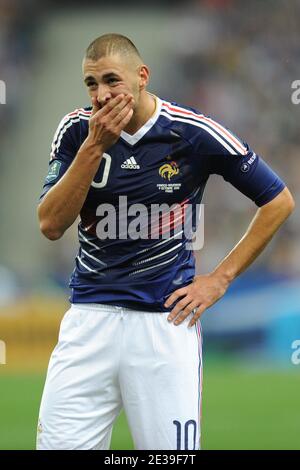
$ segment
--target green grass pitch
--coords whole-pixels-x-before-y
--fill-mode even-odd
[[[300,376],[299,369],[284,371],[253,370],[245,367],[205,365],[204,377],[202,431],[202,449],[300,449],[300,401],[299,397],[300,383]],[[36,424],[39,404],[44,381],[44,375],[33,375],[9,374],[1,366],[0,373],[0,449],[34,449]],[[114,428],[111,448],[120,450],[127,449],[134,449],[124,414],[121,414]]]

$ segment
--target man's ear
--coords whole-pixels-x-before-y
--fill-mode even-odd
[[[140,78],[139,83],[140,90],[145,89],[149,82],[150,75],[150,71],[149,67],[143,64],[139,68],[139,74]]]

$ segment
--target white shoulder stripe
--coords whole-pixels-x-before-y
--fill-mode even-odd
[[[211,135],[221,144],[228,150],[230,154],[235,155],[239,154],[242,152],[235,151],[218,135],[211,129],[207,126],[199,122],[194,121],[184,118],[174,117],[166,113],[163,112],[160,114],[166,117],[172,121],[177,121],[193,125],[193,126],[201,128],[208,132]]]
[[[51,151],[50,155],[51,159],[54,158],[56,152],[58,151],[61,144],[62,137],[69,127],[70,127],[75,123],[80,122],[80,120],[89,120],[89,116],[85,115],[84,115],[79,112],[78,114],[73,117],[69,116],[68,119],[64,118],[62,120],[58,127],[53,139],[51,147]]]
[[[172,103],[165,101],[163,101],[162,105],[164,109],[162,110],[167,111],[170,113],[178,111],[178,112],[182,112],[188,115],[194,116],[195,117],[199,117],[204,116],[203,114],[199,113],[195,113],[192,111],[185,108],[181,107],[177,105],[173,105]]]
[[[185,118],[189,119],[194,119],[203,123],[209,126],[222,136],[227,142],[241,154],[246,154],[247,150],[243,143],[227,129],[219,123],[208,117],[201,114],[197,114],[192,111],[185,109],[181,107],[172,105],[166,102],[163,102],[163,111],[166,112],[172,116],[176,116]]]
[[[218,123],[212,119],[207,117],[202,118],[205,119],[208,124],[209,125],[216,129],[217,133],[218,132],[226,138],[228,142],[242,154],[244,155],[247,153],[247,149],[240,140],[235,137],[231,132],[219,123]]]
[[[54,141],[56,140],[61,128],[63,127],[65,123],[72,119],[76,118],[80,116],[86,116],[90,117],[91,113],[91,111],[86,111],[82,108],[78,109],[76,109],[76,110],[70,113],[69,113],[62,118],[58,126],[55,134],[53,140]]]

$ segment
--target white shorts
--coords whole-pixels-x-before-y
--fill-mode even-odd
[[[187,318],[179,327],[167,321],[167,313],[155,313],[143,312],[121,307],[96,304],[73,304],[62,320],[58,342],[51,356],[40,409],[37,442],[37,449],[59,450],[84,449],[109,449],[113,424],[121,409],[124,408],[136,449],[155,450],[192,450],[200,448],[200,424],[202,389],[202,344],[200,322],[190,329]]]

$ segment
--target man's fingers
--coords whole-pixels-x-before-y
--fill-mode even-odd
[[[195,310],[198,304],[196,303],[198,302],[191,302],[181,311],[174,322],[175,325],[178,325],[182,323],[186,318],[188,316]]]
[[[103,144],[105,149],[114,144],[119,137],[121,132],[127,125],[131,119],[134,111],[133,112],[134,99],[132,95],[128,94],[128,95],[121,94],[109,100],[100,110],[96,98],[92,98],[93,109],[92,114],[92,118],[89,122],[89,128],[92,138]]]
[[[101,108],[101,107],[96,97],[92,97],[92,111],[91,116],[94,116]]]
[[[132,107],[133,103],[133,95],[128,95],[121,94],[110,100],[101,108],[96,98],[92,98],[93,108],[92,112],[92,116],[95,116],[96,113],[98,113],[96,121],[98,117],[100,119],[99,123],[105,116],[105,120],[111,124],[115,124],[114,119],[119,116],[120,112],[129,105]]]
[[[190,297],[186,297],[186,298],[179,302],[173,310],[168,317],[168,321],[176,320],[173,323],[177,325],[181,324],[187,317],[195,311],[187,327],[191,327],[195,324],[202,314],[209,306],[205,304],[200,304],[196,301],[192,301]]]
[[[167,300],[164,305],[167,308],[174,304],[175,301],[180,297],[187,294],[187,287],[185,287],[183,288],[177,289],[176,291],[172,293],[172,294]]]
[[[169,322],[173,321],[181,311],[182,311],[192,302],[192,298],[188,296],[185,297],[177,303],[170,313],[167,318]]]
[[[196,311],[189,323],[188,326],[188,327],[192,327],[198,320],[202,314],[208,307],[208,306],[203,304],[199,306]]]
[[[115,118],[119,116],[119,115],[123,110],[125,108],[129,105],[129,107],[132,107],[133,99],[132,95],[126,95],[125,97],[112,108],[107,116],[107,117],[112,123],[115,119]]]
[[[118,132],[121,132],[126,126],[130,121],[132,117],[133,113],[133,109],[131,107],[125,116],[122,120],[117,127]]]
[[[117,97],[110,99],[102,108],[96,97],[92,97],[92,107],[93,105],[91,117],[92,116],[94,116],[100,110],[99,117],[102,116],[109,114],[111,110],[117,106],[124,99],[125,95],[124,94],[120,94],[116,96]]]
[[[103,114],[101,115],[105,115],[109,120],[115,119],[113,118],[118,115],[118,114],[127,104],[127,103],[133,99],[133,95],[128,95],[120,94],[116,96],[116,97],[109,100],[102,109],[103,110]]]
[[[115,117],[111,122],[111,123],[113,126],[117,126],[121,125],[122,129],[123,127],[123,121],[127,116],[130,110],[132,110],[132,101],[129,101],[126,105]]]
[[[120,94],[115,97],[109,100],[103,107],[103,113],[104,111],[106,115],[107,114],[118,104],[123,100],[125,95],[124,94]]]

